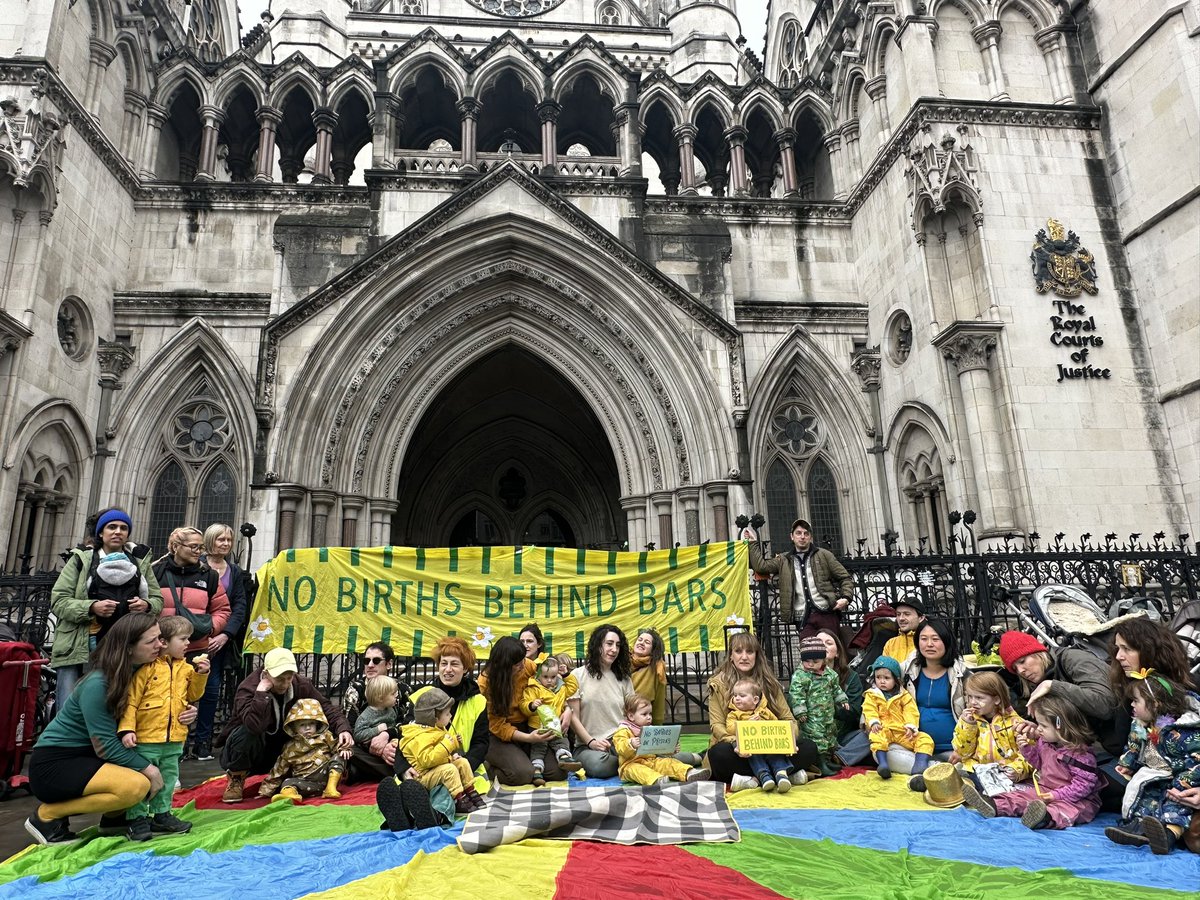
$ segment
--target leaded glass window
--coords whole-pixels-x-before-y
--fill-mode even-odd
[[[772,549],[776,552],[788,549],[791,523],[797,518],[797,500],[794,478],[789,468],[783,460],[776,458],[768,469],[765,481],[765,486],[767,513],[767,527],[772,540]]]
[[[235,516],[236,496],[236,486],[232,473],[222,460],[211,469],[201,489],[198,522],[198,527],[203,531],[210,525],[216,523],[231,524]]]
[[[150,524],[145,540],[157,556],[166,552],[168,539],[174,529],[186,524],[188,493],[186,476],[178,463],[171,461],[158,477],[152,497]]]
[[[840,518],[840,505],[837,485],[833,473],[823,458],[816,458],[808,471],[807,488],[810,511],[810,519],[815,539],[819,546],[831,548],[837,555],[844,551]]]

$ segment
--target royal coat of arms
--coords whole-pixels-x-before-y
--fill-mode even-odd
[[[1094,258],[1080,243],[1078,236],[1072,231],[1064,232],[1063,224],[1052,218],[1047,221],[1047,227],[1038,231],[1031,255],[1036,290],[1040,293],[1051,291],[1062,297],[1078,297],[1083,290],[1092,295],[1097,293],[1096,281],[1097,275]]]

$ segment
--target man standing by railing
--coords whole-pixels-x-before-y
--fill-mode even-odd
[[[748,527],[743,530],[742,538],[749,541],[749,560],[751,568],[760,575],[778,575],[780,614],[785,625],[795,623],[800,630],[800,639],[814,635],[824,627],[839,633],[842,615],[849,605],[853,590],[853,581],[849,573],[832,552],[815,546],[810,525],[806,520],[798,519],[791,526],[792,549],[765,560],[756,532]]]

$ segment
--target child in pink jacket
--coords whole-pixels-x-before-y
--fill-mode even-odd
[[[1085,718],[1075,707],[1057,697],[1045,697],[1037,702],[1034,712],[1038,738],[1035,744],[1024,731],[1017,740],[1021,754],[1034,770],[1032,781],[990,798],[980,792],[970,782],[964,783],[963,794],[966,805],[988,819],[997,816],[1020,817],[1022,824],[1031,829],[1051,828],[1062,829],[1091,821],[1099,811],[1103,779],[1090,746],[1094,738]]]

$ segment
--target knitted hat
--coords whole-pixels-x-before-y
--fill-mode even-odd
[[[1001,637],[998,651],[1006,670],[1013,673],[1016,662],[1029,654],[1037,652],[1048,652],[1047,647],[1034,637],[1026,633],[1018,631],[1007,631]]]
[[[870,670],[872,674],[878,669],[885,669],[893,675],[898,683],[901,677],[901,672],[899,663],[893,658],[889,656],[879,656],[871,665]]]
[[[420,694],[415,703],[414,720],[416,724],[427,726],[435,725],[439,713],[452,705],[453,701],[445,692],[437,688],[428,688]]]
[[[130,529],[132,529],[132,524],[130,516],[122,510],[118,509],[110,509],[105,512],[97,519],[95,527],[95,535],[99,536],[106,525],[112,522],[123,522]]]
[[[805,639],[801,642],[800,649],[800,656],[801,660],[823,660],[827,658],[828,652],[824,642],[818,637],[813,636]]]

